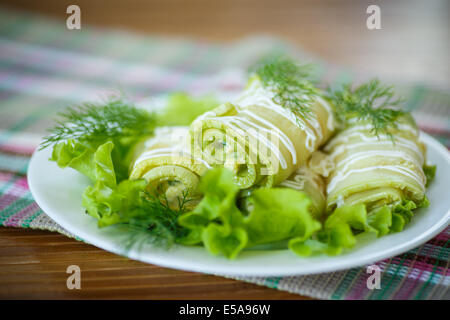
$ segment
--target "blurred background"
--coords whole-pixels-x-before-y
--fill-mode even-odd
[[[256,34],[263,34],[281,38],[330,63],[340,65],[354,71],[372,74],[388,79],[426,83],[448,88],[450,75],[449,64],[449,36],[450,0],[382,0],[306,0],[229,0],[225,1],[205,0],[132,0],[123,1],[101,0],[47,0],[43,1],[25,0],[1,0],[6,7],[18,9],[59,19],[63,24],[67,16],[66,9],[71,3],[80,6],[82,14],[82,32],[89,26],[126,29],[146,35],[158,35],[182,38],[191,38],[215,42],[233,41]],[[374,4],[381,6],[381,30],[368,30],[366,26],[367,7]]]
[[[412,110],[422,129],[437,134],[443,143],[450,144],[450,70],[449,62],[450,41],[450,0],[229,0],[225,1],[205,0],[131,0],[124,1],[102,0],[2,0],[0,6],[0,130],[6,131],[8,137],[31,133],[39,138],[52,123],[55,114],[64,107],[88,101],[102,101],[112,95],[125,95],[133,101],[144,106],[163,105],[167,94],[181,91],[196,95],[210,93],[221,95],[220,100],[230,101],[245,86],[247,66],[267,55],[281,53],[294,56],[305,62],[316,62],[322,86],[351,82],[357,83],[376,77],[386,83],[395,85],[398,93],[406,99],[406,107]],[[371,4],[380,7],[380,29],[368,30],[367,19],[374,13],[366,11]],[[67,24],[73,12],[66,10],[75,3],[80,9],[80,29],[68,29]],[[33,141],[30,148],[34,148],[37,141]]]

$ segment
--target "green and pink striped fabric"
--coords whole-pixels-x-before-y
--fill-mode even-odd
[[[257,36],[226,44],[212,44],[204,42],[146,36],[115,30],[102,30],[83,25],[81,31],[66,29],[65,22],[14,11],[0,7],[0,225],[7,227],[29,228],[51,230],[72,236],[50,219],[34,202],[27,185],[26,176],[29,159],[55,114],[66,106],[88,100],[95,101],[119,90],[138,103],[149,97],[161,96],[173,91],[183,91],[195,94],[213,92],[223,95],[233,95],[241,89],[244,83],[243,70],[254,61],[267,54],[286,52],[308,61],[320,62],[321,76],[328,82],[334,83],[350,78],[360,80],[368,79],[368,75],[354,75],[345,70],[318,60],[279,40],[264,36]],[[368,275],[365,267],[318,275],[285,277],[246,277],[238,279],[321,299],[449,299],[450,274],[448,268],[450,253],[449,245],[450,227],[422,246],[396,257],[376,263],[382,271],[381,290],[369,290],[366,285]],[[450,92],[419,85],[407,85],[399,83],[397,88],[407,100],[406,108],[412,110],[421,128],[435,137],[450,148]]]

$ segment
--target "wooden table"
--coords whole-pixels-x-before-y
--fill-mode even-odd
[[[428,1],[416,0],[392,1],[356,1],[238,0],[229,0],[221,2],[209,0],[163,0],[155,1],[131,0],[116,2],[108,0],[77,0],[82,12],[82,23],[131,29],[142,33],[201,38],[211,41],[230,41],[253,33],[267,33],[284,38],[301,46],[313,54],[333,63],[337,63],[358,71],[375,74],[382,78],[401,79],[437,84],[449,89],[449,1],[443,0]],[[132,298],[171,299],[300,299],[304,297],[224,278],[157,267],[126,259],[55,233],[40,231],[0,228],[0,298]],[[48,0],[44,2],[29,0],[2,0],[13,7],[25,9],[65,19],[67,6],[75,2],[68,0]],[[382,30],[369,31],[366,27],[366,9],[369,4],[380,4],[382,17]],[[66,285],[66,267],[72,264],[80,265],[82,273],[82,290],[67,290]]]
[[[74,298],[93,299],[301,299],[305,297],[256,285],[215,276],[163,268],[128,259],[105,251],[95,247],[53,232],[0,227],[0,299],[70,299]],[[68,289],[66,283],[68,276],[66,270],[69,265],[79,265],[81,272],[81,290]]]

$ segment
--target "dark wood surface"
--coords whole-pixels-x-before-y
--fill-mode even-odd
[[[77,3],[82,9],[82,23],[105,27],[124,28],[142,33],[205,39],[209,41],[230,41],[255,33],[264,33],[284,38],[302,47],[316,56],[360,72],[368,72],[383,78],[417,81],[449,87],[449,0],[355,1],[241,0],[214,1],[210,0],[160,0],[156,1],[138,0],[117,1],[103,0],[48,0],[44,1],[24,0],[2,0],[2,4],[65,19],[67,5]],[[162,268],[134,261],[115,255],[55,233],[22,229],[0,228],[0,298],[93,298],[131,299],[135,298],[166,299],[301,299],[305,297],[225,278]],[[369,31],[366,27],[366,9],[369,4],[377,4],[381,6],[382,30]],[[72,264],[80,265],[82,290],[68,290],[66,286],[66,267]]]
[[[131,260],[111,253],[53,232],[0,227],[0,299],[123,299],[304,299],[305,297],[265,287],[225,278],[215,276],[163,268]],[[81,289],[68,290],[66,282],[69,275],[66,271],[69,265],[78,265],[81,271]]]

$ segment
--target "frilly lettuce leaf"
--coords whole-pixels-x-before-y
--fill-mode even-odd
[[[223,168],[216,168],[206,173],[200,184],[200,189],[205,197],[193,211],[183,214],[179,219],[179,224],[191,230],[190,244],[197,243],[202,243],[209,252],[216,255],[221,254],[228,258],[233,259],[245,248],[253,245],[270,243],[294,237],[305,240],[321,228],[320,223],[313,218],[310,211],[311,201],[303,192],[283,188],[261,189],[255,190],[250,196],[249,200],[251,209],[248,215],[244,214],[236,205],[236,199],[239,189],[233,182],[233,177],[230,171]]]
[[[53,148],[50,161],[55,161],[59,167],[64,168],[69,167],[74,169],[86,176],[94,183],[98,180],[97,178],[99,170],[109,170],[108,174],[101,177],[110,179],[109,185],[114,181],[118,182],[127,179],[129,162],[127,161],[130,148],[136,141],[136,139],[122,139],[114,142],[109,140],[101,143],[95,142],[90,142],[79,140],[70,139],[66,141],[57,143]]]
[[[242,227],[243,223],[243,216],[236,205],[236,197],[239,189],[233,182],[232,173],[224,169],[217,168],[209,171],[202,178],[198,189],[205,195],[202,200],[193,211],[184,214],[178,219],[179,224],[191,230],[189,237],[182,242],[185,244],[193,244],[203,242],[207,250],[213,254],[223,253],[227,258],[234,258],[246,246],[248,241],[247,236]]]
[[[313,218],[311,210],[312,203],[309,197],[304,193],[292,189],[282,188],[273,188],[269,189],[258,189],[254,191],[250,197],[249,201],[253,208],[245,219],[245,225],[249,238],[249,245],[253,245],[266,243],[270,243],[294,237],[305,240],[321,228],[321,224]]]
[[[90,144],[71,140],[65,141],[54,146],[51,160],[55,161],[61,167],[70,167],[80,172],[88,177],[94,184],[86,188],[82,196],[82,203],[88,214],[99,220],[97,224],[101,227],[127,221],[137,213],[135,209],[142,207],[142,201],[141,192],[143,192],[146,185],[145,180],[124,180],[117,184],[116,177],[116,173],[112,158],[113,150],[115,146],[113,142],[109,141],[102,144],[95,148]]]
[[[290,240],[289,247],[292,251],[301,256],[307,256],[318,253],[325,253],[329,255],[336,255],[341,254],[343,250],[353,248],[357,242],[357,235],[363,232],[368,232],[375,233],[378,238],[389,233],[402,231],[405,225],[410,222],[413,215],[413,210],[419,207],[424,207],[428,206],[428,200],[425,196],[423,201],[417,204],[410,200],[406,200],[401,203],[388,206],[386,205],[368,213],[364,204],[348,206],[342,206],[336,209],[326,220],[322,229],[309,239],[294,238]]]
[[[170,95],[166,105],[162,113],[158,118],[159,125],[173,126],[186,125],[190,125],[195,118],[219,105],[219,103],[213,95],[206,95],[198,97],[193,97],[185,93],[179,92]]]
[[[141,209],[144,201],[141,194],[147,184],[145,180],[125,180],[114,187],[110,187],[100,181],[89,187],[83,192],[82,199],[82,204],[90,215],[98,219],[98,226],[103,227],[114,224],[127,222],[131,219],[142,214]]]
[[[423,169],[426,179],[426,187],[428,187],[433,180],[434,180],[436,172],[436,165],[429,165],[425,164],[423,167]]]
[[[410,222],[414,214],[413,210],[418,208],[425,207],[429,207],[429,199],[425,196],[421,202],[417,204],[410,200],[403,201],[401,204],[398,204],[392,208],[392,221],[391,232],[398,232],[403,230],[405,225]]]
[[[368,230],[373,231],[372,227],[368,224],[365,206],[361,204],[362,205],[347,206],[343,206],[336,209],[326,220],[322,229],[315,235],[315,239],[307,239],[295,238],[290,240],[288,245],[291,250],[302,256],[307,256],[317,252],[317,251],[331,255],[336,255],[341,253],[344,248],[352,248],[356,243],[356,239],[352,230]]]
[[[88,177],[92,182],[96,182],[96,176],[94,160],[94,154],[96,150],[96,146],[92,146],[90,143],[86,143],[77,141],[71,139],[64,142],[58,143],[53,147],[52,154],[50,160],[56,162],[59,167],[63,168],[70,167],[78,171]]]

